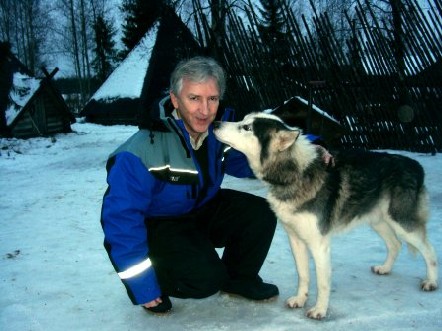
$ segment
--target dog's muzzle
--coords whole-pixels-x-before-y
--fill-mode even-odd
[[[221,121],[216,121],[213,123],[214,129],[219,129],[221,127],[222,123]]]

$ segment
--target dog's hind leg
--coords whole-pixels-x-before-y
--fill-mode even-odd
[[[390,225],[383,221],[380,221],[375,223],[370,223],[371,227],[375,230],[384,241],[386,245],[387,251],[387,256],[385,261],[383,265],[372,266],[371,269],[375,274],[384,275],[389,274],[398,255],[401,248],[401,243],[397,236],[395,232],[390,226]]]
[[[389,215],[392,217],[388,221],[389,225],[393,228],[397,236],[405,241],[412,247],[423,255],[427,269],[427,275],[426,279],[422,281],[421,286],[422,290],[427,291],[433,291],[438,287],[437,283],[438,279],[438,266],[437,257],[434,249],[427,238],[426,224],[428,220],[428,194],[424,187],[416,191],[412,190],[402,191],[394,195],[389,208]]]
[[[399,234],[407,243],[419,251],[422,255],[426,263],[427,271],[427,278],[421,282],[421,286],[422,290],[427,291],[432,291],[437,289],[438,285],[437,283],[438,279],[438,263],[436,254],[434,248],[430,243],[427,238],[425,228],[419,228],[411,232],[408,232],[404,230]]]
[[[288,235],[291,248],[296,264],[298,276],[298,288],[296,296],[289,297],[286,302],[288,307],[293,308],[303,308],[308,297],[309,283],[309,259],[307,247],[305,243],[298,237],[296,233],[288,227],[285,227]]]

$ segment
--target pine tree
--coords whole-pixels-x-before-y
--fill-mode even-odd
[[[95,56],[92,65],[96,73],[98,79],[101,83],[106,79],[113,70],[116,59],[115,43],[113,40],[115,33],[115,29],[110,21],[106,20],[102,15],[98,15],[96,20],[94,24],[95,42],[95,46],[94,50]]]
[[[285,26],[283,14],[282,0],[260,0],[261,8],[258,9],[261,15],[261,19],[259,21],[258,30],[260,34],[262,42],[269,53],[269,59],[280,65],[284,63],[288,55],[286,45],[286,34],[284,31]]]
[[[127,55],[127,54],[153,26],[156,20],[160,17],[163,4],[163,0],[123,0],[121,8],[122,11],[125,15],[125,21],[122,28],[123,30],[123,34],[122,41],[126,48],[123,52],[123,56]]]
[[[285,82],[291,82],[293,79],[292,71],[293,69],[290,43],[284,16],[285,0],[260,0],[261,8],[258,8],[261,18],[258,19],[257,28],[263,45],[264,53],[262,57],[265,66],[269,68],[266,73],[266,79],[270,81],[276,79],[281,80],[281,87],[285,86]]]
[[[260,32],[264,42],[272,43],[277,40],[282,38],[283,32],[284,23],[282,15],[282,9],[280,0],[260,0],[261,5],[262,9],[260,7],[259,11],[262,17],[260,21]]]

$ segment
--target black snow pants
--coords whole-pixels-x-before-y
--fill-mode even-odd
[[[227,189],[221,189],[217,197],[196,212],[172,218],[150,219],[146,220],[151,261],[155,270],[159,284],[164,295],[181,298],[202,298],[212,295],[222,289],[224,283],[229,279],[248,280],[256,279],[259,271],[267,255],[276,227],[276,218],[265,199],[251,194]],[[215,248],[225,248],[219,251]]]

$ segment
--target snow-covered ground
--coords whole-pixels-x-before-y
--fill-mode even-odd
[[[442,289],[427,294],[419,290],[419,282],[426,273],[422,256],[414,257],[403,248],[391,276],[378,276],[371,273],[370,266],[383,261],[385,252],[382,242],[368,227],[357,228],[346,234],[335,238],[332,249],[333,265],[332,293],[328,317],[322,321],[313,321],[305,317],[305,309],[291,310],[285,307],[285,300],[295,292],[297,279],[295,267],[285,233],[279,225],[261,276],[267,281],[278,284],[281,296],[274,302],[258,303],[218,294],[203,300],[184,300],[172,298],[174,307],[172,313],[163,317],[154,316],[131,304],[102,246],[103,236],[99,220],[102,196],[105,190],[105,162],[108,154],[134,132],[137,127],[123,126],[106,127],[85,123],[73,124],[74,133],[58,135],[54,138],[37,138],[26,140],[0,140],[0,330],[7,331],[42,330],[211,330],[270,330],[442,330]],[[400,152],[421,161],[427,173],[426,182],[431,196],[431,218],[429,224],[429,237],[440,258],[442,254],[442,156]],[[226,177],[225,186],[265,196],[266,190],[258,180],[241,180]],[[308,308],[314,303],[314,289],[308,302]]]

